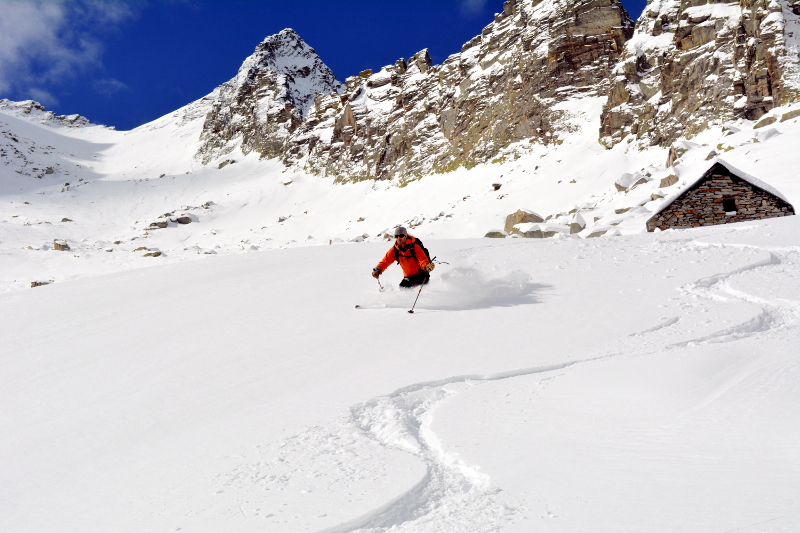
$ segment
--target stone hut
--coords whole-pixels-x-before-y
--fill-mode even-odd
[[[670,228],[686,228],[739,222],[794,215],[794,208],[783,195],[768,185],[721,160],[717,159],[707,171],[673,200],[668,202],[646,222],[647,231],[651,232],[658,228],[662,230]]]

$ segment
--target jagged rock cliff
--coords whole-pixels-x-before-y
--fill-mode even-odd
[[[550,143],[569,131],[562,112],[552,107],[576,95],[604,94],[605,83],[634,25],[618,0],[509,0],[491,24],[442,64],[433,66],[426,49],[406,60],[402,59],[375,72],[368,71],[347,79],[344,95],[319,95],[306,120],[283,148],[264,152],[265,157],[280,157],[286,164],[299,166],[310,172],[346,179],[390,178],[400,175],[406,178],[481,163],[502,156],[503,150],[520,141]]]
[[[216,89],[206,100],[212,100],[212,106],[205,119],[198,156],[204,163],[230,152],[239,144],[245,154],[254,151],[264,154],[271,154],[281,150],[287,138],[302,122],[317,93],[339,93],[341,84],[312,48],[305,43],[293,29],[286,29],[277,34],[266,38],[242,64],[236,77]]]
[[[347,79],[344,93],[314,52],[290,29],[265,40],[240,69],[238,76],[210,95],[216,102],[205,121],[199,155],[205,163],[233,149],[239,141],[244,152],[256,151],[266,158],[279,158],[287,165],[346,180],[417,176],[485,162],[502,156],[503,150],[518,142],[554,143],[569,131],[564,112],[553,107],[571,97],[606,94],[608,77],[634,25],[618,0],[508,0],[493,22],[441,65],[432,65],[427,49],[374,72],[366,71]],[[297,79],[313,81],[303,85],[304,92],[297,90]]]
[[[800,2],[794,0],[744,0],[728,3],[708,3],[704,0],[651,0],[637,23],[634,37],[627,44],[622,58],[614,71],[614,77],[602,118],[601,142],[609,147],[631,134],[645,145],[666,145],[683,135],[690,136],[712,125],[739,118],[757,119],[773,107],[797,100],[800,96]]]

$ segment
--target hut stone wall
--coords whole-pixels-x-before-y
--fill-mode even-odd
[[[794,211],[791,205],[772,194],[742,179],[727,173],[724,168],[717,167],[712,170],[709,176],[703,179],[691,189],[679,197],[668,207],[647,222],[647,230],[651,232],[658,228],[662,230],[670,228],[684,228],[740,222],[793,215]],[[731,206],[735,206],[735,213],[727,211]]]

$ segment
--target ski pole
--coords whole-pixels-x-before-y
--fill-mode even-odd
[[[383,292],[384,289],[378,278],[376,278],[376,280],[378,283],[380,288],[380,292]]]
[[[421,284],[416,298],[414,303],[408,313],[413,314],[414,312],[414,308],[416,304],[424,284]]]

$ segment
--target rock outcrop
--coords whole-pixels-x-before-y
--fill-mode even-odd
[[[41,104],[33,100],[19,101],[13,101],[6,99],[0,99],[0,109],[6,110],[17,116],[23,117],[37,121],[42,124],[53,126],[76,127],[88,126],[92,124],[87,118],[77,114],[69,115],[56,115],[54,112],[46,110]]]
[[[368,71],[347,79],[344,95],[318,95],[307,119],[289,140],[281,157],[285,163],[317,174],[333,176],[343,180],[409,178],[503,158],[505,150],[516,142],[555,143],[575,126],[565,120],[567,113],[558,109],[558,104],[576,96],[604,94],[606,82],[634,25],[618,0],[508,0],[493,22],[441,65],[432,65],[427,49],[374,72]]]
[[[238,145],[245,154],[254,151],[272,159],[281,154],[286,140],[302,122],[316,95],[320,93],[339,93],[341,85],[313,49],[304,42],[294,30],[287,29],[265,39],[243,63],[236,77],[219,87],[204,99],[211,101],[211,107],[206,116],[201,135],[201,146],[197,155],[205,163],[231,152]]]
[[[555,143],[576,127],[559,104],[574,97],[606,94],[606,82],[634,25],[618,0],[508,0],[493,22],[441,65],[433,65],[427,49],[374,72],[370,69],[347,79],[343,91],[316,54],[290,29],[266,39],[245,62],[237,76],[209,96],[215,102],[205,120],[198,157],[206,164],[240,146],[245,153],[256,151],[266,158],[280,158],[286,165],[342,180],[409,178],[500,159],[515,142]]]
[[[708,3],[704,0],[650,0],[636,26],[635,35],[627,44],[622,58],[616,67],[602,119],[601,142],[608,147],[631,135],[642,144],[666,146],[683,135],[690,137],[712,125],[739,118],[756,120],[772,108],[800,99],[800,56],[797,39],[800,34],[800,3],[795,0],[740,0],[729,3]]]

